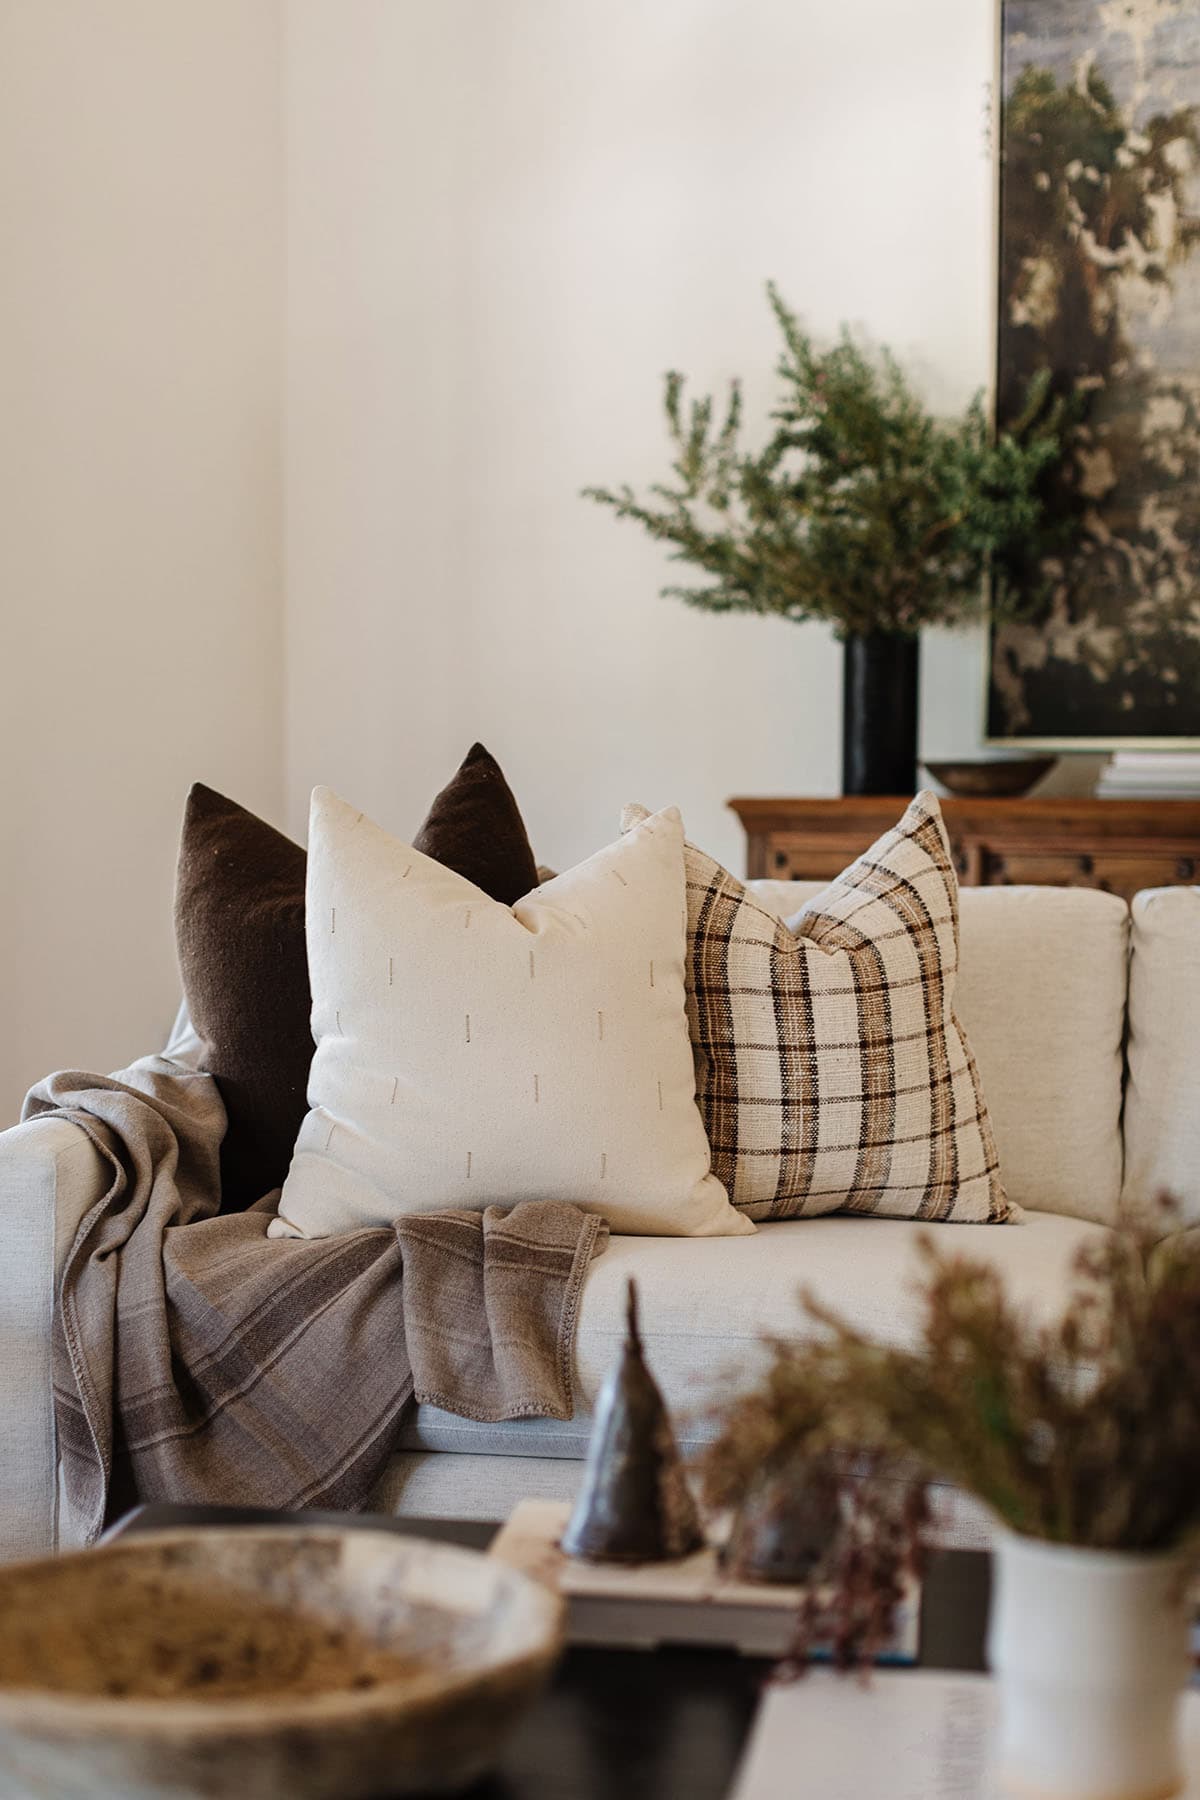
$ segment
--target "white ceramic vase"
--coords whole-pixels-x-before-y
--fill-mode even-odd
[[[1167,1800],[1183,1791],[1180,1704],[1190,1665],[1183,1563],[1178,1558],[1070,1548],[1001,1532],[995,1549],[988,1657],[1001,1689],[997,1771],[1004,1793],[1025,1800]]]

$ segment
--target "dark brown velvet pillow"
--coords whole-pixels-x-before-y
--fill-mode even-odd
[[[306,1105],[306,1087],[313,1050],[305,936],[306,852],[254,815],[200,783],[188,796],[179,855],[175,905],[177,950],[187,1008],[204,1047],[202,1066],[216,1077],[230,1119],[221,1157],[223,1211],[241,1210],[284,1181]],[[439,793],[414,843],[423,853],[448,866],[506,905],[537,886],[536,864],[515,799],[496,761],[476,743],[449,784]]]
[[[517,803],[498,763],[480,743],[474,744],[450,782],[437,795],[412,845],[419,851],[465,877],[497,901],[510,906],[538,885],[537,865]]]

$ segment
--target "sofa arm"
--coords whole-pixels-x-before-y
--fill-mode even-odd
[[[52,1318],[62,1267],[83,1217],[108,1188],[111,1173],[89,1137],[75,1125],[52,1115],[0,1132],[0,1231],[4,1247],[0,1262],[0,1367],[3,1371],[3,1401],[0,1410],[0,1561],[46,1553],[58,1547],[57,1450],[52,1391]]]

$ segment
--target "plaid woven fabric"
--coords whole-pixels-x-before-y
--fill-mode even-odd
[[[737,1207],[755,1221],[844,1211],[890,1217],[999,1223],[1021,1217],[1001,1185],[994,1141],[974,1059],[952,1009],[959,947],[957,881],[937,799],[922,792],[899,823],[787,925],[770,915],[719,863],[687,846],[688,920],[687,997],[700,1105],[712,1147],[714,1170]],[[627,823],[643,815],[630,807]]]

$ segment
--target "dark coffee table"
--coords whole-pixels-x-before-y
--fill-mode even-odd
[[[668,1647],[651,1652],[569,1648],[547,1692],[519,1726],[495,1775],[472,1788],[464,1800],[726,1800],[771,1664],[727,1651]],[[922,1595],[919,1664],[926,1668],[982,1670],[989,1587],[989,1559],[981,1553],[941,1551],[932,1556]],[[257,1509],[147,1506],[130,1513],[109,1531],[107,1539],[167,1527],[248,1523],[335,1524],[425,1537],[485,1550],[499,1526],[471,1522],[311,1512],[276,1513]]]

